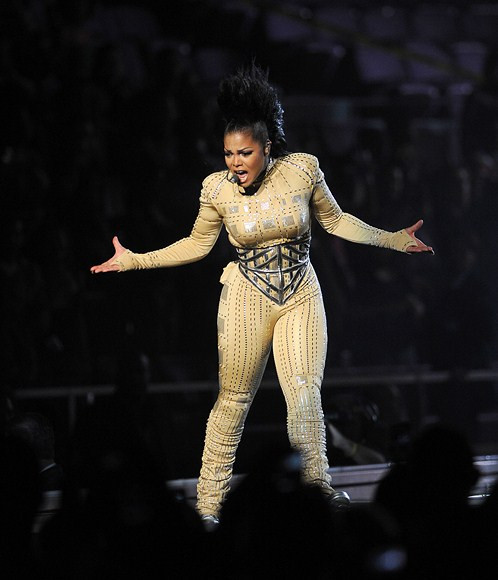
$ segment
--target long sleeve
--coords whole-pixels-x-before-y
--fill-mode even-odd
[[[135,253],[127,250],[114,262],[120,266],[119,272],[137,269],[147,269],[179,266],[200,260],[208,254],[216,242],[222,228],[222,218],[210,200],[204,188],[200,198],[200,206],[198,215],[189,236],[175,242],[165,248],[145,253]]]
[[[369,225],[358,218],[342,211],[329,189],[324,179],[323,174],[317,163],[315,172],[316,179],[312,199],[312,205],[315,217],[320,224],[327,232],[352,242],[388,248],[406,253],[408,247],[416,244],[412,237],[403,229],[396,232],[390,232]]]

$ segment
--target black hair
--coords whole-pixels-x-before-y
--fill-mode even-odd
[[[235,74],[225,77],[220,84],[217,98],[219,107],[225,123],[224,135],[239,131],[250,131],[254,139],[264,147],[269,139],[272,144],[271,148],[273,157],[279,157],[288,153],[286,140],[283,125],[283,109],[275,89],[268,83],[268,72],[265,72],[253,62],[251,64],[238,70]]]

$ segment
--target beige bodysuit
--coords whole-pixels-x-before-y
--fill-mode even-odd
[[[177,266],[199,260],[206,256],[215,243],[223,224],[239,258],[226,267],[221,278],[223,284],[218,313],[219,395],[208,419],[201,471],[198,483],[197,509],[201,515],[217,515],[228,492],[236,452],[249,408],[261,381],[269,355],[272,349],[279,381],[287,406],[287,427],[290,444],[302,454],[303,479],[322,488],[326,494],[333,493],[326,454],[325,432],[320,392],[327,348],[327,327],[320,286],[309,260],[311,215],[315,216],[327,232],[351,241],[404,251],[416,241],[404,230],[392,233],[369,226],[350,214],[343,213],[327,187],[316,158],[308,154],[294,153],[271,161],[261,185],[254,195],[244,195],[244,189],[229,181],[227,171],[213,173],[204,180],[200,200],[200,210],[190,235],[163,249],[142,254],[127,251],[116,260],[121,270]]]

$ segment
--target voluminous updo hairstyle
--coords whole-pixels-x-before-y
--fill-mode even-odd
[[[272,157],[280,157],[288,153],[283,124],[283,109],[276,91],[268,82],[268,74],[253,62],[251,64],[240,69],[234,74],[224,78],[220,83],[217,100],[225,124],[224,135],[236,132],[250,131],[254,139],[264,147],[269,139],[272,143],[271,147]]]

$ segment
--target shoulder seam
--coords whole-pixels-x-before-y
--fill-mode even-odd
[[[225,170],[220,170],[220,171],[212,173],[206,177],[203,181],[203,188],[206,192],[206,196],[213,199],[217,196],[225,180],[226,172]]]
[[[282,158],[282,162],[287,163],[297,168],[303,172],[313,183],[315,176],[313,169],[309,167],[306,163],[299,163],[299,158],[306,158],[314,163],[315,167],[313,168],[316,170],[318,163],[317,158],[311,154],[301,153],[294,153],[290,155]]]

